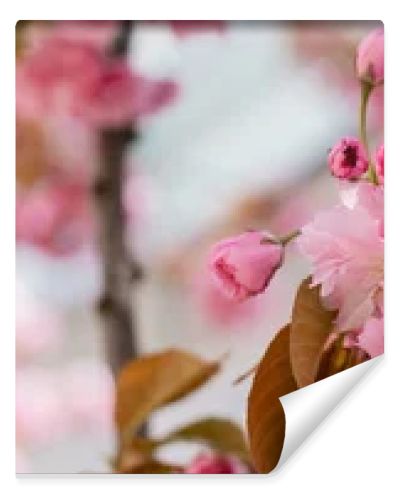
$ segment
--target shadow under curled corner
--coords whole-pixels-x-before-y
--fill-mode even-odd
[[[365,376],[384,359],[382,355],[344,371],[279,398],[284,411],[285,427],[285,434],[282,452],[278,463],[271,473],[277,472],[335,408],[343,401]]]

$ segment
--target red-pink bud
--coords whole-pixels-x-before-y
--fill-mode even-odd
[[[346,137],[342,139],[333,147],[328,156],[328,164],[333,175],[338,178],[349,180],[355,180],[359,178],[368,170],[368,159],[364,147],[358,139],[349,137]]]
[[[384,79],[384,33],[383,29],[376,29],[363,39],[359,45],[356,56],[356,68],[359,79],[373,85],[378,85],[383,83]]]
[[[375,160],[377,178],[378,178],[380,184],[384,184],[384,145],[382,144],[378,149],[376,153]]]
[[[276,270],[281,266],[283,257],[283,246],[278,242],[274,242],[272,236],[270,242],[265,241],[266,235],[258,231],[250,231],[241,235],[221,241],[215,245],[211,251],[209,265],[214,278],[221,289],[228,296],[239,301],[260,293],[264,291],[268,285]]]
[[[185,469],[185,473],[190,474],[233,474],[248,473],[250,472],[247,466],[234,456],[225,455],[221,455],[214,453],[201,453],[195,458],[189,466]]]

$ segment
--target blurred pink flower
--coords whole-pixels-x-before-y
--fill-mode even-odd
[[[51,36],[57,37],[62,39],[81,42],[88,43],[102,51],[106,50],[113,40],[116,35],[118,28],[118,21],[110,20],[106,21],[94,20],[78,20],[74,21],[56,21],[52,23],[51,32]]]
[[[111,43],[116,34],[118,27],[118,21],[100,21],[94,20],[90,21],[72,20],[59,20],[61,21],[41,22],[35,22],[29,23],[24,27],[23,34],[26,47],[35,49],[45,43],[47,39],[55,39],[68,40],[74,42],[79,42],[88,43],[99,50],[104,51]]]
[[[39,368],[28,367],[17,371],[16,378],[16,435],[17,443],[22,446],[38,446],[50,443],[54,443],[56,439],[64,435],[69,431],[62,394],[59,386],[51,371]]]
[[[55,37],[48,37],[28,52],[17,66],[16,92],[17,102],[17,112],[23,115],[31,114],[38,115],[50,113],[55,114],[64,113],[69,110],[74,101],[75,94],[82,87],[97,79],[101,73],[104,63],[101,54],[89,43],[81,42]]]
[[[375,162],[376,168],[376,172],[378,179],[381,184],[384,184],[384,145],[382,144],[378,149],[376,153]]]
[[[169,80],[153,81],[132,73],[128,67],[122,62],[108,64],[99,76],[89,84],[81,87],[74,105],[74,114],[81,117],[96,126],[116,126],[127,123],[140,116],[155,112],[172,101],[177,93],[177,87],[175,83]]]
[[[232,299],[239,301],[264,291],[278,268],[282,265],[283,249],[281,244],[272,242],[260,242],[269,235],[257,231],[249,231],[238,236],[223,240],[213,246],[209,259],[209,267],[215,281],[226,295]]]
[[[61,322],[56,314],[34,300],[21,285],[17,285],[16,304],[16,349],[17,363],[34,357],[46,352],[51,351],[60,346],[61,340]]]
[[[362,40],[358,47],[356,57],[356,68],[359,79],[376,85],[382,84],[384,80],[384,33],[383,29],[376,29]]]
[[[364,148],[361,143],[357,138],[345,137],[338,142],[330,151],[328,157],[328,164],[333,175],[339,179],[356,180],[368,170],[368,159]]]
[[[331,309],[338,309],[336,327],[338,331],[348,331],[360,329],[375,310],[377,298],[382,291],[384,274],[383,261],[384,257],[383,224],[383,193],[381,188],[360,181],[352,200],[317,214],[313,221],[302,228],[302,233],[296,241],[301,252],[312,262],[312,285],[321,285],[321,294],[326,306]]]
[[[202,453],[195,457],[193,461],[186,468],[184,472],[187,474],[245,474],[250,472],[247,466],[236,457],[228,455],[223,455],[211,452],[206,453]]]
[[[47,161],[49,167],[50,173],[56,173],[60,172],[65,175],[79,178],[84,183],[88,183],[92,180],[97,168],[99,151],[97,146],[98,136],[95,130],[88,124],[78,118],[67,115],[46,116],[40,120],[44,137]]]
[[[90,241],[93,223],[90,211],[86,186],[74,180],[60,178],[56,179],[51,178],[44,182],[38,184],[27,190],[22,190],[17,193],[16,208],[16,235],[17,241],[35,245],[55,255],[64,255],[77,250],[86,242]]]
[[[80,359],[69,364],[61,375],[62,379],[63,394],[68,403],[67,414],[70,419],[70,424],[71,428],[77,431],[92,431],[96,432],[103,431],[111,431],[113,427],[114,395],[114,383],[112,375],[106,364],[94,359],[89,358],[87,359]]]
[[[120,126],[140,116],[155,112],[172,101],[177,93],[177,85],[169,80],[153,81],[132,72],[125,62],[112,60],[89,39],[82,37],[74,40],[70,33],[65,37],[65,29],[42,39],[27,52],[17,67],[16,87],[17,101],[17,113],[22,116],[35,117],[51,115],[70,115],[78,117],[94,126]]]

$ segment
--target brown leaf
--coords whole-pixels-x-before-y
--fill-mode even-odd
[[[163,438],[157,439],[133,438],[129,446],[136,451],[145,454],[152,454],[159,447],[178,441],[200,442],[209,446],[209,447],[222,453],[233,454],[245,461],[249,460],[248,452],[243,433],[238,425],[226,419],[220,418],[206,418],[189,424],[174,431]]]
[[[130,456],[126,454],[123,461],[119,460],[114,469],[114,473],[125,474],[160,474],[177,473],[182,472],[182,468],[178,465],[165,463],[148,456],[131,454]]]
[[[299,387],[303,387],[312,383],[315,381],[323,349],[329,335],[332,330],[332,324],[336,315],[336,311],[328,311],[322,306],[320,298],[320,287],[310,287],[311,281],[310,277],[302,282],[297,292],[293,308],[290,341],[290,353],[293,373]]]
[[[248,400],[247,423],[251,457],[255,468],[259,473],[270,472],[278,463],[282,450],[285,433],[285,417],[283,408],[279,400],[280,397],[294,391],[298,388],[291,369],[289,348],[290,336],[290,325],[287,325],[279,332],[271,343],[259,365],[254,378]]]
[[[129,439],[137,428],[148,416],[152,411],[181,398],[199,387],[218,371],[220,362],[206,362],[194,355],[180,350],[171,349],[158,353],[144,356],[129,363],[122,369],[117,380],[116,410],[115,417],[118,429],[124,439]]]
[[[16,176],[18,183],[24,186],[29,186],[42,177],[47,173],[48,169],[44,140],[42,129],[37,122],[18,119],[16,127]]]
[[[129,472],[131,474],[172,474],[183,473],[183,468],[178,465],[166,463],[155,460],[151,460],[136,468]]]
[[[335,374],[357,365],[371,358],[367,353],[357,347],[345,348],[343,345],[343,336],[341,336],[335,340],[327,350],[323,354],[321,358],[316,380],[321,380]]]

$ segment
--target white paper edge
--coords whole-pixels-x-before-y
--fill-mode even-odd
[[[285,439],[281,456],[275,470],[281,467],[328,415],[348,394],[358,383],[382,358],[382,355],[378,357],[346,370],[340,373],[284,396],[280,398],[285,413],[286,423]]]

